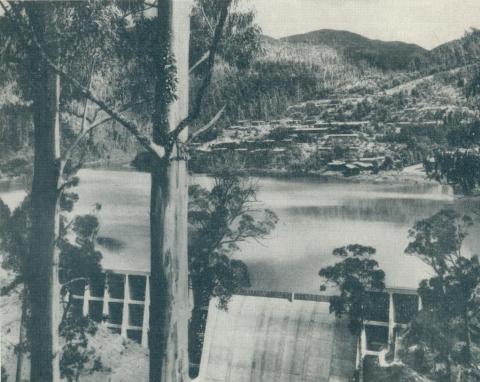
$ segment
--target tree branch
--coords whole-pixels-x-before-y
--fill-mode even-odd
[[[144,4],[149,7],[152,8],[157,8],[158,6],[157,2],[155,1],[151,2],[147,1],[144,1]],[[147,9],[149,9],[148,7]]]
[[[68,290],[68,287],[77,282],[82,281],[86,283],[90,280],[89,279],[85,277],[79,277],[68,281],[65,283],[61,285],[61,289],[67,288]]]
[[[69,298],[66,306],[63,312],[62,317],[60,321],[60,325],[62,325],[65,321],[66,319],[70,308],[73,303],[73,298],[72,294],[69,293]]]
[[[63,80],[67,81],[72,85],[85,97],[98,106],[114,120],[118,122],[126,128],[148,152],[160,159],[164,158],[166,152],[165,147],[154,143],[151,139],[142,133],[137,125],[122,115],[117,111],[113,109],[104,101],[98,98],[87,88],[80,83],[77,79],[65,72],[50,59],[37,39],[33,31],[28,32],[28,27],[26,34],[30,34],[32,41],[37,48],[40,55],[54,72],[61,76]],[[0,1],[1,6],[4,10],[6,15],[10,15],[10,13],[2,2]],[[11,20],[16,23],[22,34],[22,27],[19,21],[15,19]]]
[[[3,57],[6,53],[8,50],[10,46],[11,40],[12,40],[10,36],[6,38],[5,44],[0,51],[0,55]]]
[[[65,80],[73,85],[81,93],[88,99],[99,107],[114,120],[118,122],[128,130],[146,150],[160,159],[162,159],[165,155],[165,149],[163,146],[156,144],[148,137],[142,133],[137,125],[132,121],[121,115],[119,111],[112,109],[103,101],[94,96],[90,90],[84,87],[74,78],[63,71],[47,58],[46,60],[50,67]]]
[[[83,113],[81,125],[80,134],[74,142],[66,151],[62,157],[63,162],[62,167],[60,174],[64,174],[63,173],[65,162],[70,156],[74,149],[77,147],[81,140],[85,135],[86,126],[88,118],[87,119],[88,105],[89,101],[87,97],[85,100]],[[95,65],[96,59],[94,56],[90,70],[88,82],[88,88],[90,91],[93,78],[93,76]],[[92,129],[87,129],[90,131]]]
[[[85,128],[87,121],[88,104],[89,102],[88,98],[85,99],[81,129],[82,133],[85,129]],[[96,60],[95,55],[92,61],[92,64],[90,69],[88,82],[87,89],[91,90],[91,85],[92,83]]]
[[[155,1],[151,3],[147,1],[143,1],[143,2],[145,6],[143,9],[127,12],[122,15],[122,19],[125,19],[136,14],[145,12],[146,11],[153,8],[157,8],[158,7]]]
[[[203,4],[199,4],[199,7],[201,11],[205,21],[209,28],[213,36],[215,33],[211,23],[206,14],[203,6],[201,5]]]
[[[80,113],[68,106],[67,105],[63,111],[71,115],[80,119],[84,118],[83,117],[83,113]],[[91,118],[87,116],[87,118],[86,116],[88,122],[91,123],[93,122],[95,118]]]
[[[19,276],[16,276],[10,283],[5,286],[2,287],[0,291],[0,296],[4,296],[11,292],[14,289],[20,284],[23,283],[23,277]]]
[[[209,129],[217,123],[224,111],[226,107],[226,105],[225,104],[220,110],[208,123],[190,135],[190,140],[193,140],[201,134]]]
[[[65,160],[69,159],[70,156],[74,149],[76,148],[83,138],[96,128],[114,119],[110,116],[105,117],[100,120],[96,121],[95,122],[97,113],[96,114],[94,119],[88,121],[92,124],[88,128],[82,129],[80,133],[77,137],[73,144],[68,148],[64,155],[62,159]],[[124,112],[134,106],[140,103],[135,103],[126,105],[119,109],[119,112]]]
[[[189,74],[192,74],[196,68],[204,62],[209,56],[209,50],[202,55],[202,56],[189,70]]]
[[[203,99],[206,93],[212,79],[216,53],[217,53],[220,44],[223,31],[228,15],[232,0],[224,0],[222,9],[221,9],[218,23],[217,23],[209,52],[207,60],[207,70],[204,78],[193,104],[192,110],[187,117],[180,122],[174,130],[169,133],[170,137],[176,140],[180,133],[198,117],[200,113]]]
[[[91,125],[86,129],[83,129],[72,144],[65,152],[62,159],[66,160],[70,159],[70,157],[75,148],[80,144],[81,140],[97,127],[103,124],[113,120],[113,118],[109,116],[108,116],[96,122]]]

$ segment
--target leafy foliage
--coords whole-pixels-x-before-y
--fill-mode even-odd
[[[60,335],[65,338],[66,343],[62,350],[62,356],[60,362],[60,367],[63,378],[70,382],[79,381],[82,374],[85,373],[91,374],[97,371],[109,371],[103,365],[100,357],[95,355],[95,350],[89,346],[88,337],[95,335],[97,328],[93,321],[86,317],[70,312],[67,319],[63,321],[60,330]]]
[[[235,9],[230,12],[219,49],[219,55],[226,63],[240,69],[244,69],[248,68],[257,56],[262,52],[261,39],[261,30],[258,24],[255,23],[255,16],[254,11],[242,11]],[[190,65],[192,66],[208,51],[211,37],[213,34],[213,27],[219,14],[219,6],[215,1],[207,0],[196,0],[192,13],[191,22],[191,31],[190,44],[191,48],[190,57]]]
[[[76,216],[71,223],[70,227],[64,231],[59,241],[58,245],[60,249],[60,265],[61,271],[60,278],[62,283],[70,283],[74,280],[80,280],[81,284],[85,284],[85,278],[89,279],[101,276],[101,267],[100,262],[103,255],[95,249],[95,243],[99,225],[97,217],[93,215],[84,215],[82,216]]]
[[[480,121],[476,121],[465,125],[457,126],[455,128],[450,130],[447,135],[447,139],[448,143],[451,147],[468,148],[472,148],[480,143]]]
[[[60,281],[62,285],[62,298],[66,297],[68,292],[69,299],[65,307],[60,329],[61,336],[65,338],[66,344],[62,350],[61,361],[61,372],[63,377],[70,381],[76,381],[91,360],[90,371],[101,366],[101,361],[95,357],[94,352],[88,345],[88,335],[94,335],[95,328],[88,318],[80,317],[70,309],[73,303],[72,294],[81,292],[89,279],[94,279],[101,276],[102,271],[100,262],[103,255],[94,248],[99,225],[97,217],[93,214],[76,216],[69,222],[66,214],[61,217],[61,227],[60,236],[57,240],[57,245],[60,252]],[[27,197],[18,208],[11,213],[6,205],[0,199],[0,249],[3,254],[2,267],[13,270],[17,275],[11,286],[1,292],[7,293],[20,282],[22,282],[25,274],[25,262],[28,261],[29,251],[30,213],[30,197]],[[67,212],[72,210],[73,202],[62,211]],[[18,351],[25,351],[25,344],[22,344]],[[75,193],[70,193],[74,199],[78,199]],[[27,316],[29,311],[27,307]]]
[[[462,216],[452,209],[444,209],[437,213],[431,217],[416,222],[414,226],[409,231],[409,236],[412,240],[408,245],[406,249],[406,253],[417,256],[425,263],[431,267],[438,275],[442,276],[450,273],[452,269],[458,261],[462,261],[461,252],[461,246],[468,233],[468,229],[473,223],[472,219],[466,215]]]
[[[61,63],[69,73],[73,73],[82,82],[87,82],[93,56],[97,64],[97,69],[101,68],[103,63],[103,69],[107,67],[106,57],[110,58],[117,51],[119,31],[126,26],[126,22],[115,3],[92,2],[64,3],[60,2],[48,5],[56,20],[56,33],[44,41],[36,41],[47,49],[58,43]],[[30,3],[13,3],[9,4],[17,20],[13,20],[9,17],[2,17],[2,25],[7,33],[3,35],[4,39],[1,43],[8,48],[10,54],[5,59],[5,64],[10,70],[10,78],[16,81],[22,91],[22,96],[26,101],[31,99],[32,83],[29,79],[30,69],[28,55],[38,50],[33,37],[40,26],[36,24],[35,14],[42,9],[41,5]],[[63,99],[68,99],[75,95],[75,91],[63,83],[62,90]]]
[[[470,64],[477,64],[480,57],[480,47],[479,43],[480,39],[480,31],[473,28],[471,30],[466,32],[463,38],[442,44],[429,52],[427,61],[424,62],[419,68],[432,71],[432,67],[438,70],[444,70]]]
[[[453,151],[439,150],[434,153],[433,162],[428,161],[424,162],[424,166],[428,175],[432,178],[440,182],[447,182],[450,184],[459,186],[462,192],[467,195],[471,194],[480,184],[480,156],[476,151],[470,150],[459,149]]]
[[[267,237],[276,225],[278,218],[272,210],[259,210],[254,207],[256,189],[254,185],[249,182],[227,172],[223,172],[215,178],[213,189],[209,191],[198,186],[191,187],[190,191],[189,214],[189,222],[191,229],[189,244],[189,252],[191,275],[194,292],[204,295],[207,299],[211,296],[220,297],[222,306],[226,306],[229,296],[238,288],[248,286],[246,275],[242,275],[241,268],[238,263],[232,263],[229,256],[239,249],[238,243],[251,239],[258,240]],[[238,269],[230,268],[234,266]]]
[[[28,212],[30,207],[30,199],[27,197],[18,208],[11,213],[7,205],[0,199],[0,249],[3,253],[2,268],[11,270],[22,277],[24,270],[24,263],[28,257],[29,249],[29,242],[30,220]]]
[[[472,80],[467,83],[466,88],[466,95],[468,98],[472,98],[480,96],[480,71],[478,67],[476,71],[474,74]]]
[[[421,282],[418,291],[422,299],[423,309],[412,323],[405,337],[406,346],[415,346],[417,352],[421,352],[421,356],[413,367],[435,380],[442,381],[449,381],[453,379],[465,381],[473,381],[480,376],[480,372],[476,366],[480,360],[479,343],[480,328],[477,289],[480,284],[480,265],[478,256],[474,255],[467,257],[462,255],[461,250],[464,241],[473,222],[470,217],[461,215],[453,210],[442,210],[431,217],[417,222],[410,231],[411,242],[405,251],[418,257],[432,268],[435,276]]]
[[[190,231],[189,240],[189,267],[194,299],[194,305],[190,327],[190,358],[193,363],[199,363],[201,354],[207,313],[206,308],[211,297],[219,297],[219,308],[227,309],[229,300],[235,291],[250,286],[248,269],[245,263],[230,257],[239,249],[239,243],[248,240],[259,240],[266,237],[274,228],[279,218],[270,210],[262,210],[255,208],[256,187],[248,181],[227,172],[222,172],[215,177],[214,184],[211,190],[196,186],[190,187],[189,216]]]
[[[377,252],[374,248],[357,244],[352,244],[347,246],[334,249],[333,255],[344,259],[333,265],[321,269],[318,275],[327,282],[335,285],[339,289],[340,295],[332,297],[330,301],[330,311],[334,313],[339,317],[347,314],[349,318],[349,328],[352,333],[356,335],[360,335],[363,323],[369,312],[373,311],[372,301],[370,297],[369,291],[374,290],[381,290],[385,288],[384,280],[386,275],[379,267],[377,261],[370,258]]]

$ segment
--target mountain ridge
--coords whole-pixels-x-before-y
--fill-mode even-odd
[[[425,51],[427,51],[437,48],[428,49],[414,43],[411,43],[399,40],[385,40],[370,38],[358,33],[343,29],[337,29],[321,28],[323,29],[313,30],[308,32],[290,35],[279,38],[275,40],[292,40],[292,39],[305,37],[319,33],[324,34],[331,34],[348,35],[378,43],[395,43],[413,46]],[[276,39],[270,36],[265,35],[265,37]]]
[[[374,40],[353,32],[343,30],[321,29],[315,31],[283,37],[277,40],[282,42],[297,43],[304,43],[312,45],[324,45],[338,50],[344,54],[347,58],[356,62],[360,61],[364,61],[383,70],[406,70],[414,59],[420,59],[424,60],[428,53],[428,50],[416,44],[402,42],[400,41],[390,41]]]

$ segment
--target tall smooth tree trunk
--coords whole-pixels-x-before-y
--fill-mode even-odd
[[[190,316],[187,245],[187,206],[188,198],[186,158],[176,146],[170,156],[163,160],[157,160],[152,167],[151,182],[151,243],[150,322],[149,342],[150,352],[150,382],[181,382],[188,381],[188,324]],[[158,47],[161,57],[157,57],[159,63],[156,87],[156,112],[154,116],[154,142],[161,145],[166,133],[173,130],[188,113],[189,91],[188,64],[191,0],[158,0]],[[176,101],[169,100],[165,92],[168,81],[168,70],[164,58],[164,54],[172,54],[176,68]],[[181,140],[185,140],[187,132],[183,131]]]
[[[25,351],[24,347],[25,343],[25,328],[27,316],[27,308],[28,304],[26,300],[27,300],[27,290],[25,286],[22,291],[21,298],[22,309],[21,312],[21,318],[19,332],[19,342],[20,348],[17,354],[17,358],[15,378],[15,382],[21,382],[22,379],[23,363],[25,355]]]
[[[206,323],[208,312],[208,308],[210,296],[206,293],[202,287],[201,282],[195,280],[195,278],[191,279],[192,284],[193,306],[189,329],[189,352],[190,362],[192,366],[190,369],[190,377],[195,378],[198,376],[199,372],[198,368],[201,360],[201,353],[203,345],[203,336],[205,332]]]
[[[470,364],[472,360],[472,354],[471,350],[472,346],[471,342],[470,325],[469,314],[468,309],[466,306],[464,309],[463,316],[464,326],[465,336],[466,346],[465,363]]]
[[[34,124],[34,145],[35,151],[33,183],[32,187],[31,238],[29,258],[26,265],[26,281],[31,312],[28,328],[31,356],[30,382],[56,382],[60,380],[58,335],[59,313],[58,309],[60,298],[58,276],[58,253],[55,249],[57,205],[60,155],[59,108],[60,78],[32,47],[30,54],[30,66],[32,73],[32,105]],[[54,60],[58,57],[58,47],[55,41],[54,29],[55,21],[52,4],[46,3],[29,3],[28,8],[29,17],[38,40]]]

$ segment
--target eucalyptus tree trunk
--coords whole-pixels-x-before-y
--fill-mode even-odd
[[[24,285],[22,292],[20,301],[22,305],[20,326],[19,331],[19,342],[20,348],[17,353],[16,371],[15,376],[15,382],[22,382],[22,374],[24,362],[25,353],[24,346],[26,338],[25,328],[28,311],[27,310],[27,290]]]
[[[55,382],[60,380],[59,365],[58,325],[59,314],[58,253],[55,249],[56,233],[56,224],[60,152],[59,111],[60,78],[41,57],[33,46],[29,53],[30,68],[32,76],[32,106],[34,125],[34,146],[35,152],[33,181],[31,199],[32,203],[31,218],[31,240],[29,257],[25,265],[30,311],[30,317],[28,325],[28,333],[30,344],[31,359],[30,382]],[[58,46],[55,41],[55,24],[54,9],[50,3],[28,3],[28,15],[37,39],[52,59],[56,60],[58,56]]]
[[[467,305],[464,309],[463,314],[465,337],[466,345],[465,358],[464,360],[466,364],[470,365],[472,360],[472,344],[470,330],[470,322],[468,309]]]
[[[151,243],[150,322],[149,342],[150,354],[150,382],[181,382],[188,381],[188,324],[190,315],[188,283],[187,230],[187,178],[186,159],[181,149],[176,145],[166,158],[161,160],[157,158],[152,167],[151,180]],[[189,90],[188,62],[191,0],[158,0],[158,55],[157,59],[159,72],[157,76],[153,138],[155,143],[164,144],[165,136],[177,126],[188,114]],[[176,101],[168,98],[169,66],[165,57],[172,55],[176,69]],[[179,140],[185,141],[187,132],[183,131]]]

